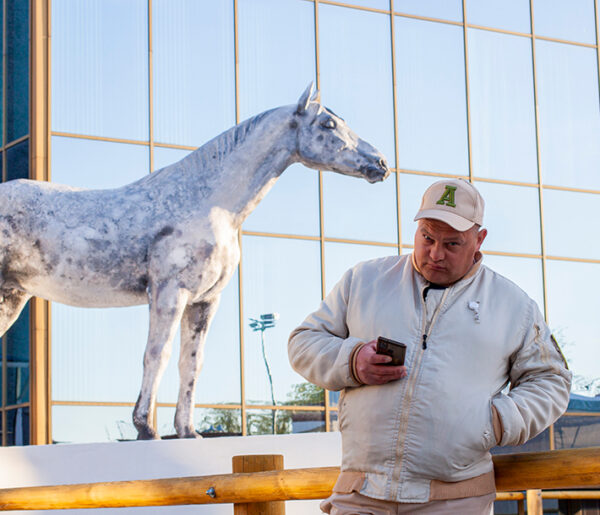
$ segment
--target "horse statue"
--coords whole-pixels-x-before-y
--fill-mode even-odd
[[[0,336],[7,331],[32,296],[79,307],[114,307],[149,304],[150,318],[141,389],[132,415],[139,439],[159,439],[152,423],[159,381],[168,362],[176,329],[181,322],[180,383],[174,424],[179,438],[199,437],[193,426],[193,406],[196,381],[203,362],[203,346],[221,294],[240,260],[238,233],[243,222],[287,167],[296,161],[313,168],[364,178],[371,183],[383,180],[389,173],[383,154],[356,136],[342,119],[316,101],[318,93],[311,82],[296,105],[283,106],[263,112],[226,131],[176,163],[117,189],[90,190],[31,180],[16,180],[0,184]]]

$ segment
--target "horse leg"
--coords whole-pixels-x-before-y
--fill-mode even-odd
[[[0,288],[0,336],[2,336],[12,325],[16,320],[27,302],[31,297],[31,295],[20,290]]]
[[[182,319],[181,328],[181,343],[179,364],[180,384],[178,399],[175,417],[175,427],[179,438],[196,438],[201,436],[194,430],[193,415],[194,395],[197,379],[203,364],[204,346],[208,329],[219,304],[220,297],[218,296],[208,301],[203,301],[187,306]]]
[[[160,379],[165,369],[171,353],[172,342],[187,302],[187,295],[173,282],[165,282],[151,288],[150,295],[150,319],[148,340],[144,356],[143,378],[140,393],[133,414],[133,422],[138,431],[138,439],[161,439],[153,426],[153,420],[156,403],[156,396]]]

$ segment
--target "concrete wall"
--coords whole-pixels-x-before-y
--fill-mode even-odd
[[[97,482],[194,476],[232,473],[231,458],[236,455],[251,454],[284,454],[284,468],[296,468],[330,466],[339,466],[341,459],[341,444],[339,432],[271,436],[225,437],[198,440],[175,440],[56,445],[0,448],[0,488]],[[35,514],[96,515],[131,515],[168,514],[231,515],[234,508],[230,505],[185,506],[83,510],[21,511],[9,513]],[[287,501],[286,506],[286,515],[303,515],[321,512],[318,508],[319,501]]]

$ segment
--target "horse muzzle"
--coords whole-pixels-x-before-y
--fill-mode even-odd
[[[361,167],[361,173],[366,179],[370,183],[381,182],[390,175],[390,171],[385,160],[383,159],[379,159],[376,164],[371,164]]]

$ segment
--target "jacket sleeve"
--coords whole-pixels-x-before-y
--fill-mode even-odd
[[[291,333],[288,343],[288,352],[291,365],[295,370],[309,381],[317,385],[330,390],[340,390],[346,387],[353,387],[361,385],[353,376],[351,361],[355,348],[363,342],[359,338],[349,337],[349,331],[346,323],[349,295],[352,279],[353,269],[347,271],[328,296],[322,302],[318,310],[311,314]]]
[[[565,412],[568,404],[572,375],[560,350],[536,305],[531,301],[529,308],[530,312],[522,343],[511,358],[509,374],[511,385],[509,394],[499,393],[494,397],[493,404],[500,418],[502,429],[500,445],[520,445],[537,435],[554,422]]]

